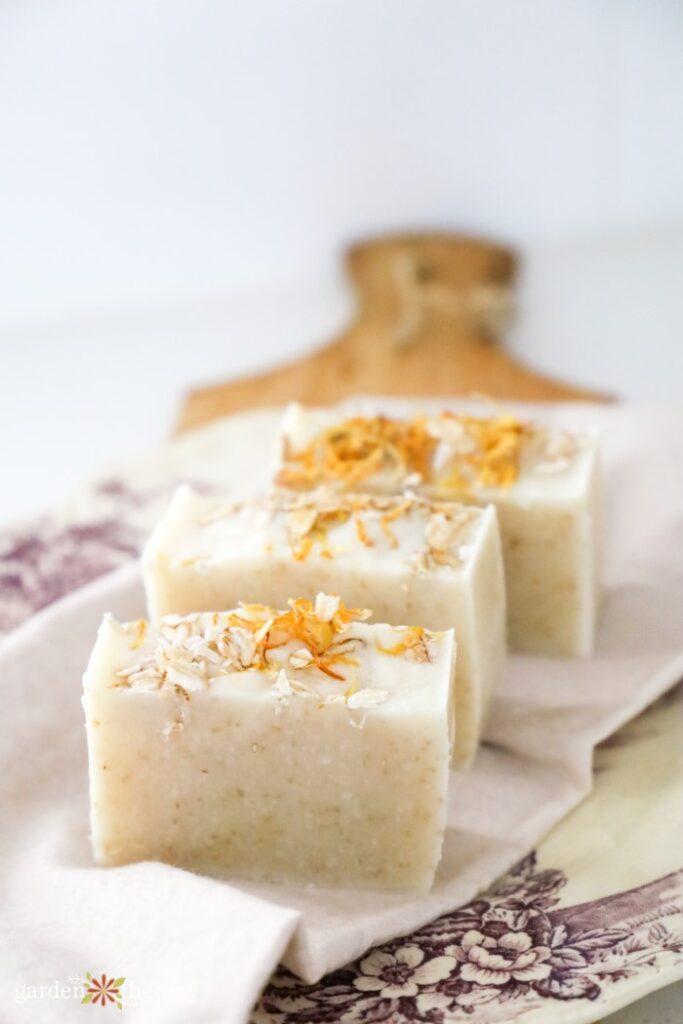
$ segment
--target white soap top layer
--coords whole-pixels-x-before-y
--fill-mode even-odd
[[[473,500],[481,504],[509,497],[518,502],[563,502],[581,499],[589,485],[596,457],[595,439],[504,415],[487,418],[449,413],[402,420],[378,416],[341,419],[335,409],[307,408],[293,402],[286,410],[282,425],[276,482],[282,486],[306,489],[324,484],[345,490],[397,493],[407,488],[441,500]]]
[[[454,630],[436,633],[416,628],[364,623],[365,611],[345,609],[338,598],[320,594],[314,604],[303,600],[293,601],[289,610],[282,612],[257,605],[243,605],[233,611],[164,617],[154,628],[145,620],[122,624],[106,615],[84,679],[85,691],[119,688],[131,692],[174,693],[179,699],[190,700],[197,691],[239,696],[240,700],[271,703],[275,714],[293,700],[311,700],[321,707],[347,705],[350,724],[359,724],[365,714],[393,717],[397,714],[443,714],[451,721],[450,691],[455,658]]]
[[[191,565],[201,571],[221,562],[267,555],[302,562],[343,558],[344,565],[362,572],[380,572],[386,576],[402,577],[408,572],[433,572],[441,574],[467,574],[476,559],[477,550],[495,518],[495,510],[452,503],[436,503],[417,497],[340,495],[333,492],[277,493],[267,498],[231,504],[202,496],[183,485],[174,495],[171,505],[152,536],[144,557],[145,562]]]

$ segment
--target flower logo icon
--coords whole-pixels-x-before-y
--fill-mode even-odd
[[[92,976],[90,972],[86,972],[84,984],[86,989],[81,1003],[99,1004],[103,1007],[109,1003],[115,1004],[120,1011],[122,1007],[122,997],[121,988],[125,981],[125,977],[115,978],[109,978],[103,973],[99,979]]]

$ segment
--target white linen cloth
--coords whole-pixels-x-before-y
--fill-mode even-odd
[[[278,959],[311,982],[381,940],[403,934],[467,900],[525,853],[590,790],[593,746],[641,710],[683,675],[683,413],[609,409],[564,409],[558,418],[572,426],[596,424],[603,429],[606,490],[605,599],[595,656],[586,661],[513,656],[493,709],[484,746],[471,772],[453,776],[444,855],[433,891],[426,897],[245,884],[200,877],[164,865],[147,863],[112,869],[94,868],[88,843],[86,758],[80,678],[104,610],[126,619],[142,613],[142,595],[137,567],[131,565],[80,590],[34,617],[1,643],[2,729],[0,733],[1,841],[0,855],[1,921],[7,948],[2,959],[0,996],[8,1021],[77,1019],[78,1001],[17,1002],[22,985],[37,985],[88,970],[126,977],[130,989],[150,990],[126,1001],[126,1015],[134,1022],[242,1021]],[[231,441],[257,465],[268,460],[276,414],[265,412],[235,418],[211,430],[212,452],[222,429],[222,460],[230,461]],[[173,1002],[173,992],[187,986],[186,999]]]

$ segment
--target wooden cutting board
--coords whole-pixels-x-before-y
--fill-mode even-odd
[[[183,431],[224,415],[253,407],[279,405],[295,399],[308,404],[330,404],[352,394],[397,394],[408,396],[470,395],[480,393],[498,399],[540,400],[604,400],[608,397],[541,376],[506,353],[499,340],[514,311],[514,286],[518,259],[511,249],[485,241],[449,234],[413,234],[375,239],[354,246],[347,252],[346,263],[359,304],[355,320],[342,335],[307,356],[264,374],[195,390],[186,397],[178,428]]]

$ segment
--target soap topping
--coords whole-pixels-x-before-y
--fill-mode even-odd
[[[553,475],[563,472],[568,469],[580,448],[579,440],[576,436],[564,431],[551,433],[547,431],[539,431],[535,444],[529,453],[528,462],[530,470],[535,474],[542,475]]]
[[[160,620],[158,643],[141,660],[117,673],[115,686],[150,691],[171,690],[182,703],[190,701],[192,693],[208,688],[218,678],[254,669],[272,675],[276,713],[281,712],[293,698],[305,697],[314,700],[319,707],[337,703],[346,705],[351,712],[365,712],[389,700],[389,691],[373,687],[359,688],[356,670],[359,664],[354,655],[368,640],[353,633],[353,626],[371,616],[370,610],[347,608],[338,596],[319,593],[314,602],[303,599],[292,599],[286,612],[257,604],[242,604],[233,612],[166,616]],[[431,661],[431,643],[439,634],[413,627],[392,627],[392,636],[400,638],[393,646],[384,647],[376,641],[375,649],[385,655],[423,662]],[[347,685],[343,692],[322,694],[316,686],[319,675],[306,676],[310,668]],[[139,622],[115,626],[128,640],[130,650],[137,650],[139,637],[147,630]],[[354,719],[350,723],[361,728],[365,718]],[[175,732],[183,730],[181,713]]]
[[[450,497],[467,498],[480,489],[508,489],[518,479],[525,449],[532,440],[539,440],[544,453],[537,463],[539,472],[558,472],[567,467],[577,449],[576,440],[569,434],[551,434],[512,415],[503,414],[490,417],[479,417],[445,411],[435,417],[420,416],[403,420],[384,417],[352,417],[322,431],[305,447],[295,450],[286,436],[283,443],[283,465],[275,480],[280,486],[307,489],[323,483],[342,485],[347,491],[376,476],[386,476],[393,485],[407,487],[434,486]]]
[[[284,439],[283,466],[275,481],[285,487],[308,488],[324,482],[343,483],[347,490],[376,475],[383,474],[407,486],[436,485],[453,495],[466,495],[479,488],[508,488],[518,477],[522,447],[532,430],[531,426],[510,415],[483,418],[445,412],[436,417],[420,416],[405,420],[383,417],[353,417],[322,431],[304,449],[294,450],[288,438]]]
[[[399,521],[412,520],[415,530],[409,534],[413,551],[410,557],[413,569],[425,570],[441,565],[460,567],[469,548],[464,542],[470,539],[472,528],[482,515],[481,509],[450,502],[435,503],[413,494],[407,496],[331,495],[324,489],[297,495],[282,493],[273,495],[270,500],[273,507],[287,508],[288,539],[294,559],[305,560],[318,542],[323,557],[335,558],[332,528],[353,519],[352,541],[367,548],[386,547],[399,550],[401,543],[396,527]],[[297,523],[298,533],[294,537],[288,525],[292,522]]]
[[[425,629],[417,627],[409,627],[404,630],[403,639],[389,649],[378,644],[377,648],[380,652],[392,656],[398,656],[405,655],[413,660],[420,662],[431,662],[429,641],[430,636]]]
[[[212,680],[222,675],[251,670],[259,670],[276,675],[287,668],[299,672],[312,668],[335,680],[346,681],[344,669],[357,667],[358,663],[352,654],[366,641],[349,633],[353,625],[368,619],[370,610],[347,608],[338,596],[320,593],[314,603],[304,599],[290,600],[288,611],[279,611],[259,604],[241,604],[235,612],[222,613],[166,616],[160,621],[158,642],[155,648],[140,661],[118,672],[116,685],[151,690],[178,686],[185,693],[207,688]],[[125,628],[131,651],[136,649],[141,628],[137,622]]]
[[[244,515],[257,530],[264,507],[269,511],[268,523],[284,521],[286,539],[294,559],[302,562],[314,551],[329,560],[354,545],[370,548],[401,548],[401,541],[412,550],[406,553],[408,561],[425,569],[440,565],[460,566],[474,527],[483,514],[479,508],[451,502],[433,502],[424,497],[413,494],[398,496],[347,495],[336,493],[328,487],[322,487],[310,492],[275,491],[266,499],[228,507],[201,519],[200,526],[228,516]],[[351,521],[351,528],[344,536],[334,533],[336,529]],[[409,520],[412,528],[407,532],[397,529],[399,522]],[[268,547],[271,554],[273,546],[269,540]],[[414,558],[416,548],[420,558]]]

